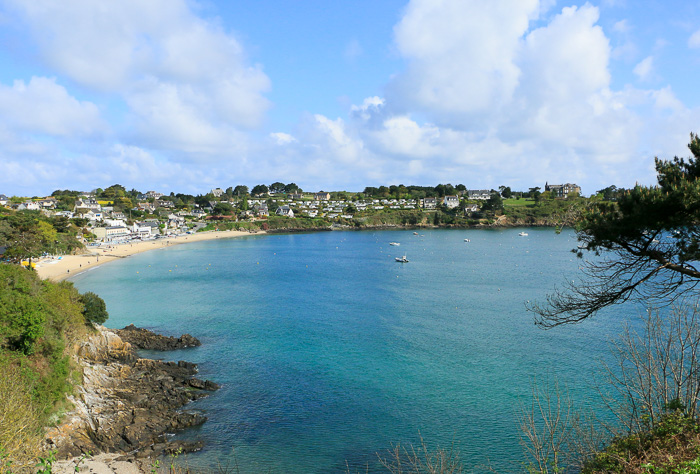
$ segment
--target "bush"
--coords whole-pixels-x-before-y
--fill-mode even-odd
[[[108,318],[108,314],[104,300],[96,294],[92,292],[87,292],[81,295],[81,301],[84,305],[83,314],[86,322],[90,322],[96,324],[104,324]]]

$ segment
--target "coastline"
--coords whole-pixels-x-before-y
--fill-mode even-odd
[[[46,258],[37,260],[35,269],[41,279],[48,279],[52,281],[61,281],[92,268],[105,264],[120,258],[124,258],[142,252],[159,249],[176,245],[219,239],[233,238],[252,235],[250,231],[211,231],[165,238],[152,241],[135,242],[115,244],[108,246],[102,246],[88,249],[85,253],[77,255],[64,255],[60,259]],[[265,233],[263,230],[256,233]]]
[[[173,362],[140,358],[136,350],[174,350],[200,345],[199,341],[187,333],[178,339],[159,335],[133,326],[114,330],[97,325],[96,331],[74,347],[74,359],[82,374],[82,382],[68,399],[74,407],[63,416],[62,422],[48,430],[45,436],[45,446],[56,454],[57,461],[53,465],[52,472],[63,473],[83,471],[128,474],[163,471],[157,468],[157,459],[168,454],[195,451],[202,448],[202,441],[172,441],[168,434],[205,423],[206,416],[196,411],[187,410],[186,405],[195,400],[208,396],[220,387],[215,383],[197,378],[197,365],[185,361]]]

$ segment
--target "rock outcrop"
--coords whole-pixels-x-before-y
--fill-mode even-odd
[[[181,410],[188,402],[207,396],[210,392],[219,388],[218,384],[193,377],[197,372],[197,365],[186,362],[167,362],[138,358],[134,347],[109,329],[99,328],[99,332],[75,349],[83,374],[83,383],[77,390],[77,395],[68,398],[74,403],[74,410],[65,416],[63,424],[49,431],[47,438],[48,448],[57,450],[59,458],[77,456],[83,453],[123,453],[126,459],[151,457],[179,450],[192,451],[202,447],[200,442],[172,442],[167,440],[166,434],[203,423],[207,418],[199,412]]]
[[[124,328],[114,331],[122,340],[127,342],[139,349],[149,350],[166,351],[186,348],[191,347],[200,346],[201,342],[196,338],[189,334],[185,334],[178,338],[163,336],[146,329],[136,327],[132,324]]]

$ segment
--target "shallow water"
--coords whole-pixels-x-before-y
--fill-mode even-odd
[[[206,412],[209,422],[180,436],[204,439],[207,449],[187,457],[188,464],[202,468],[237,463],[242,472],[334,472],[375,470],[378,456],[394,444],[418,443],[421,437],[431,446],[454,447],[467,466],[493,465],[507,472],[521,461],[516,413],[529,400],[533,380],[557,380],[571,390],[580,406],[597,406],[589,381],[595,377],[599,357],[606,355],[606,339],[620,331],[621,314],[637,311],[622,307],[579,325],[544,331],[536,328],[523,303],[540,299],[557,283],[578,278],[573,232],[556,233],[550,229],[527,229],[528,237],[517,236],[520,229],[500,230],[439,230],[425,231],[337,232],[256,236],[183,245],[133,256],[72,278],[81,291],[95,291],[106,300],[110,316],[107,326],[119,328],[131,323],[173,336],[188,332],[202,340],[203,346],[155,356],[199,363],[201,376],[224,385],[217,393],[188,407]],[[396,263],[394,257],[406,254],[410,263]]]

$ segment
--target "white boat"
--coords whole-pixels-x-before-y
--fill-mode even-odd
[[[418,232],[413,232],[414,235],[419,235]]]
[[[517,235],[522,236],[528,236],[528,233],[524,232],[521,232]]]
[[[470,242],[470,239],[466,238],[465,237],[464,242]]]
[[[405,254],[404,256],[400,257],[396,257],[395,260],[397,262],[404,263],[408,263],[409,261],[406,256]]]
[[[390,242],[389,245],[394,246],[400,246],[400,243],[396,242]]]

